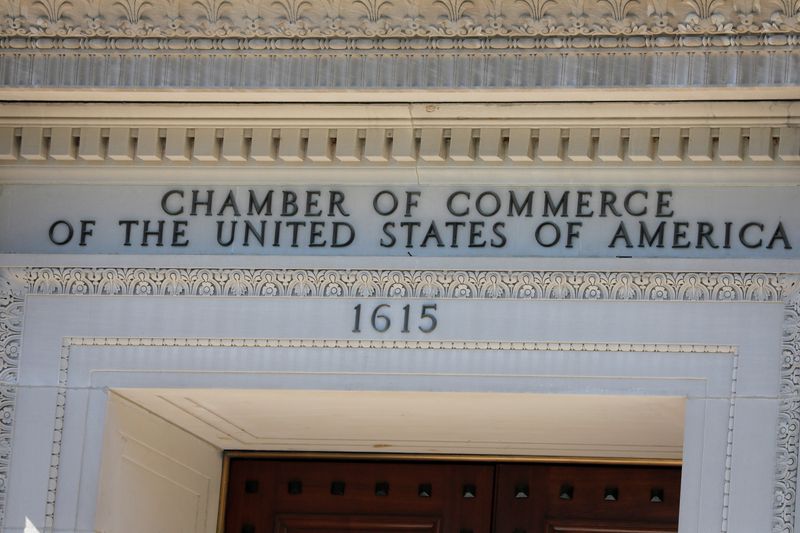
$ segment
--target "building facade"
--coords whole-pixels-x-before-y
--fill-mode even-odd
[[[789,0],[323,0],[16,0],[7,2],[0,31],[0,395],[0,517],[3,531],[262,531],[224,522],[231,512],[231,458],[384,460],[412,468],[417,461],[680,466],[679,533],[791,533],[800,530],[796,497],[800,438],[800,50],[800,3]],[[588,525],[551,524],[551,531],[588,531]],[[605,501],[625,501],[616,486],[605,486]],[[307,527],[289,520],[281,531]]]

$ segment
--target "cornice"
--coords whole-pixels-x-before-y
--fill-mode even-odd
[[[14,0],[8,3],[1,35],[7,38],[2,45],[13,48],[37,43],[41,48],[51,48],[59,42],[66,47],[157,50],[166,42],[169,49],[205,50],[214,49],[340,50],[374,48],[389,50],[512,48],[621,47],[779,46],[796,44],[800,23],[800,6],[791,0],[747,0],[735,2],[716,0],[344,0],[136,0]]]
[[[800,75],[791,66],[797,59],[800,36],[800,7],[795,0],[369,0],[65,0],[9,0],[0,29],[0,68],[6,86],[73,87],[324,89],[421,89],[597,87],[767,87],[800,85]]]

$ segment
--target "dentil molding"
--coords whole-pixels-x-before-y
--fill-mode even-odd
[[[124,104],[4,104],[0,110],[0,183],[51,182],[55,174],[60,182],[159,182],[187,180],[196,183],[200,175],[215,181],[296,181],[300,167],[305,181],[338,183],[371,182],[445,182],[491,177],[497,183],[579,182],[584,181],[667,180],[671,183],[796,183],[800,149],[799,107],[789,102],[719,102],[714,104],[698,103],[456,105],[452,104],[403,105],[271,104],[224,105]]]
[[[125,163],[242,163],[251,162],[280,164],[303,163],[320,166],[326,163],[374,164],[401,163],[532,163],[620,163],[626,160],[633,164],[658,163],[780,163],[800,161],[800,130],[795,127],[772,128],[767,126],[746,128],[731,126],[712,128],[705,126],[682,128],[676,126],[650,127],[541,127],[537,128],[463,127],[338,128],[318,127],[251,128],[177,127],[114,127],[108,128],[59,126],[0,127],[0,165],[8,161],[53,164],[100,162],[121,165]]]
[[[0,513],[4,510],[11,453],[16,388],[25,297],[29,294],[104,295],[128,295],[142,297],[154,295],[184,296],[275,297],[279,296],[327,298],[358,297],[400,298],[405,297],[488,299],[492,298],[649,301],[737,301],[782,302],[784,306],[784,323],[775,483],[773,533],[794,533],[800,426],[800,276],[760,273],[654,272],[623,272],[447,270],[380,270],[294,269],[280,270],[196,268],[50,268],[32,267],[0,269],[0,482]],[[174,343],[176,338],[117,342]],[[620,350],[637,349],[633,345],[617,346],[603,344],[602,349]],[[66,383],[68,369],[62,359],[60,382]],[[706,347],[674,346],[680,350],[703,351]],[[254,343],[258,340],[230,340],[231,345]],[[486,344],[488,349],[527,348],[506,346]],[[212,341],[196,338],[198,347]],[[57,460],[51,467],[51,475],[57,475]]]

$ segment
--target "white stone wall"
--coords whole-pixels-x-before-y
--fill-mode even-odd
[[[800,177],[798,3],[785,0],[719,1],[359,0],[325,1],[19,0],[2,7],[0,29],[0,186],[42,184],[325,184],[593,186],[796,186]],[[192,503],[162,479],[151,493],[177,499],[168,520],[194,516],[192,531],[211,531],[219,451],[128,406],[107,392],[116,387],[247,387],[517,392],[667,395],[687,398],[680,533],[791,533],[800,529],[796,497],[800,410],[800,302],[796,260],[523,259],[309,258],[223,256],[164,256],[22,255],[13,249],[0,257],[0,508],[4,532],[118,530],[107,510],[126,501],[114,468],[133,459],[199,495]],[[434,339],[354,339],[347,324],[353,302],[397,302],[434,298],[448,317]],[[0,232],[6,235],[20,228],[0,212]],[[365,369],[361,341],[376,353],[374,365]],[[154,516],[132,526],[151,530]]]
[[[91,531],[95,520],[104,417],[108,387],[221,387],[319,389],[463,390],[467,391],[677,395],[687,397],[680,532],[792,530],[793,502],[781,499],[794,491],[796,479],[796,382],[796,285],[793,278],[774,274],[505,270],[495,271],[342,270],[118,269],[12,268],[3,274],[25,299],[23,349],[17,372],[12,461],[8,479],[6,530],[19,532],[27,519],[37,526],[69,531]],[[443,329],[436,332],[445,345],[424,345],[425,341],[390,340],[367,370],[357,347],[366,340],[355,339],[347,313],[353,301],[396,301],[425,294],[428,279],[438,288],[427,296],[441,301]],[[271,348],[252,340],[272,338],[296,339],[297,347]],[[373,279],[377,291],[365,297],[359,292],[357,280]],[[498,338],[523,344],[510,346],[482,341]],[[499,282],[502,294],[486,293]],[[466,343],[468,351],[459,350],[454,340]],[[497,380],[496,375],[514,375],[518,378]],[[411,364],[412,374],[396,374]],[[781,344],[787,359],[780,360]]]

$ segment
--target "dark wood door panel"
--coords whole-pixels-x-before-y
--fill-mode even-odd
[[[638,531],[634,528],[649,524],[655,525],[653,531],[676,531],[679,511],[680,468],[625,466],[520,464],[498,464],[496,468],[494,531],[536,533],[556,531],[573,531],[569,529],[548,529],[557,525],[562,528],[574,527],[576,532],[594,531],[588,527],[595,527],[599,531]]]
[[[278,515],[276,518],[275,533],[440,533],[440,517],[391,516],[337,515]]]
[[[486,463],[233,459],[230,464],[225,519],[225,533],[379,533],[396,531],[458,533],[670,533],[677,531],[681,468],[593,465],[563,465],[520,463]]]
[[[230,467],[225,519],[226,532],[271,533],[277,516],[324,515],[385,517],[408,516],[438,516],[442,532],[490,533],[494,482],[494,466],[490,464],[363,462],[273,461],[268,460],[232,460]]]
[[[666,468],[631,466],[576,466],[552,466],[548,467],[547,494],[548,517],[552,519],[592,520],[600,522],[618,520],[633,522],[677,523],[679,509],[681,472],[679,468]],[[564,491],[569,489],[571,494],[567,498]]]

